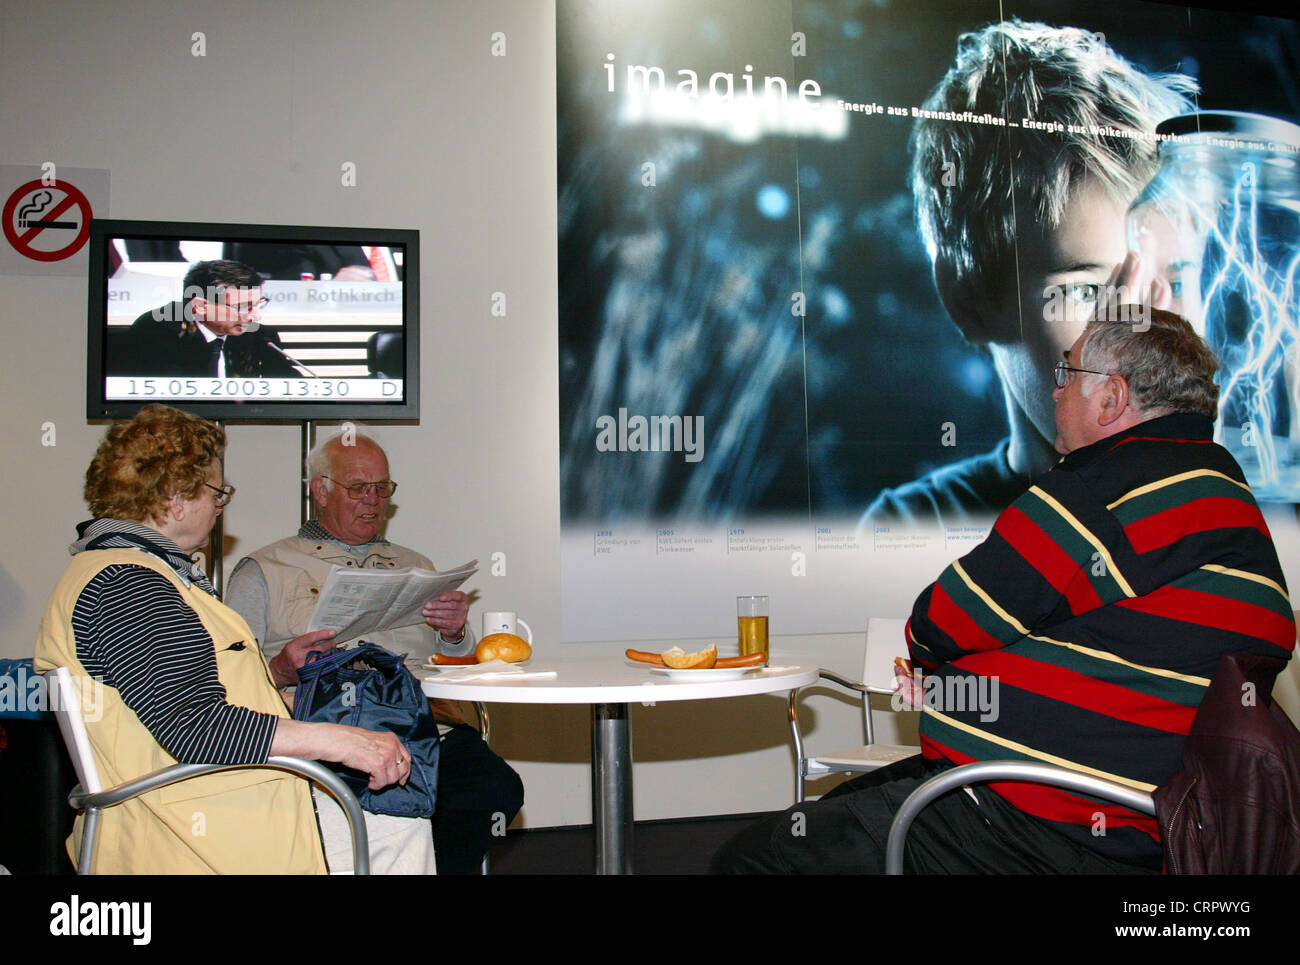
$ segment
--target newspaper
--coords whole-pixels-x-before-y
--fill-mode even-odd
[[[477,571],[478,560],[473,560],[454,569],[436,572],[416,567],[391,570],[361,569],[333,566],[320,592],[320,598],[308,624],[308,631],[327,628],[336,630],[336,640],[351,640],[366,633],[422,624],[424,619],[420,612],[427,601],[459,586]]]

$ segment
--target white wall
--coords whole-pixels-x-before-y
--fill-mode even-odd
[[[540,636],[539,652],[622,652],[623,642],[560,648],[557,381],[554,5],[546,0],[376,0],[366,5],[344,2],[105,2],[0,0],[0,163],[110,169],[113,218],[403,227],[422,231],[422,424],[377,429],[402,487],[389,533],[446,565],[505,552],[507,575],[475,578],[481,605],[519,610]],[[0,444],[6,551],[0,563],[0,656],[29,656],[45,596],[63,567],[74,524],[87,515],[80,494],[82,475],[103,427],[84,421],[85,279],[1,276]],[[791,761],[781,697],[756,697],[738,701],[633,707],[636,813],[641,818],[754,811],[791,804]],[[589,821],[588,718],[584,708],[499,708],[494,713],[494,743],[524,774],[528,796],[522,823],[536,827]],[[299,433],[295,427],[231,426],[227,473],[241,491],[226,516],[226,562],[296,528]],[[851,676],[860,664],[859,636],[775,637],[775,646]],[[826,698],[804,716],[822,750],[860,740],[850,704]],[[339,167],[348,160],[357,164],[357,186],[342,187]],[[490,299],[499,290],[508,298],[505,318],[491,316]],[[195,31],[206,34],[206,57],[190,54]],[[505,57],[490,55],[494,32],[506,35]],[[46,422],[55,425],[56,445],[40,444]],[[1296,574],[1294,546],[1284,564]]]

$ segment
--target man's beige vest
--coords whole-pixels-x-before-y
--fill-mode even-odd
[[[304,539],[296,536],[283,539],[248,555],[259,564],[267,585],[269,601],[266,639],[261,643],[269,654],[277,654],[289,640],[306,632],[310,617],[319,599],[319,594],[332,566],[371,569],[392,569],[419,567],[432,570],[434,565],[424,556],[394,543],[376,543],[361,559],[330,541]],[[365,639],[395,652],[426,658],[434,653],[437,635],[426,626],[419,625],[391,630],[369,632]]]
[[[93,871],[100,874],[177,873],[299,874],[327,872],[307,781],[270,769],[253,769],[202,776],[151,792],[102,813]],[[73,558],[53,591],[40,626],[36,647],[36,668],[43,673],[61,665],[69,668],[82,694],[82,710],[102,785],[109,788],[178,762],[161,747],[114,688],[92,681],[77,657],[71,618],[78,597],[95,576],[112,564],[130,564],[154,570],[169,580],[197,615],[213,641],[218,674],[229,703],[280,717],[288,716],[250,629],[240,616],[197,586],[188,585],[162,560],[134,549],[86,551]],[[81,816],[67,845],[75,862],[80,841]]]
[[[394,543],[375,543],[364,558],[359,558],[331,541],[306,539],[297,536],[284,539],[249,554],[259,565],[268,589],[267,639],[261,642],[269,655],[276,655],[288,641],[306,632],[320,592],[332,566],[371,569],[393,569],[415,567],[434,570],[434,564],[420,553]],[[396,653],[409,655],[426,660],[436,651],[436,633],[425,624],[367,633],[365,639]],[[475,724],[476,718],[470,705],[434,698],[431,702],[435,718],[442,724]],[[356,641],[340,641],[342,646]]]

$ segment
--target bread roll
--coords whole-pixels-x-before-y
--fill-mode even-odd
[[[661,654],[664,665],[674,669],[709,669],[714,667],[717,657],[716,645],[710,644],[706,649],[693,653],[686,653],[679,647],[675,646]]]
[[[501,632],[489,635],[478,644],[475,655],[480,663],[492,660],[502,660],[508,662],[519,662],[531,658],[532,648],[526,640],[514,634]]]

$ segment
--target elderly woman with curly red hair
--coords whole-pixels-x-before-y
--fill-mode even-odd
[[[220,460],[225,444],[225,431],[210,422],[165,406],[152,405],[108,429],[86,475],[85,497],[95,518],[79,526],[72,560],[52,593],[37,639],[37,668],[70,667],[74,675],[102,682],[97,718],[87,725],[100,776],[109,787],[174,763],[259,763],[275,753],[339,762],[368,774],[373,788],[405,781],[410,769],[406,751],[393,734],[289,719],[254,636],[240,616],[223,604],[191,555],[204,544],[234,489],[224,483]],[[317,873],[327,871],[307,781],[278,772],[256,768],[212,774],[153,792],[103,813],[94,869],[98,873]]]

